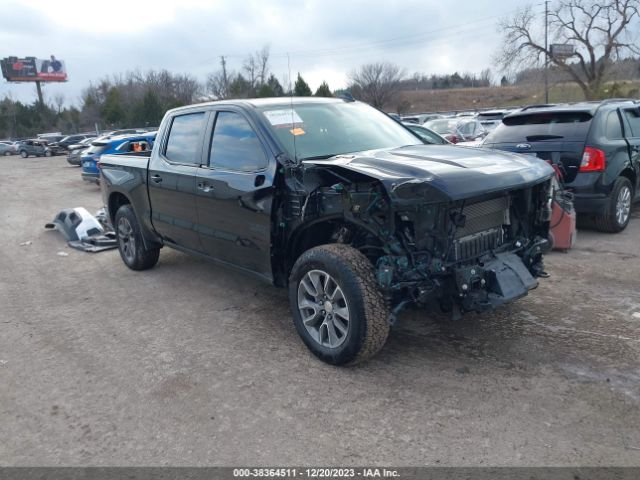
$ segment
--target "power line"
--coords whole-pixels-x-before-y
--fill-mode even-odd
[[[480,18],[472,21],[431,30],[414,34],[388,38],[371,42],[330,48],[298,50],[288,52],[291,57],[320,56],[341,56],[346,51],[356,52],[364,50],[377,49],[401,48],[426,41],[435,35],[442,38],[442,35],[436,35],[442,32],[451,31],[448,35],[460,35],[460,32],[455,32],[455,30],[473,25],[477,25],[500,18],[518,11],[518,9],[513,9],[496,15]],[[231,53],[229,54],[219,54],[213,57],[202,60],[199,65],[205,64],[222,56],[226,58],[243,58],[250,54],[246,53]],[[271,52],[270,57],[279,57],[286,58],[287,52]],[[467,30],[461,33],[467,33]]]

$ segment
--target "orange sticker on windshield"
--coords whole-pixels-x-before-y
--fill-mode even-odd
[[[290,132],[295,136],[303,135],[306,133],[302,128],[296,127],[298,128],[291,129]]]

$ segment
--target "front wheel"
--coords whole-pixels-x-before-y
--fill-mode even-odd
[[[302,254],[293,267],[289,282],[289,297],[295,325],[300,337],[313,354],[327,363],[335,365],[355,364],[369,359],[381,350],[389,334],[388,309],[376,281],[373,267],[368,259],[356,249],[342,244],[330,244],[313,248]]]
[[[45,156],[46,157],[50,157],[52,156],[52,152],[47,150],[47,152],[46,150],[44,154]]]
[[[133,210],[130,204],[125,204],[120,207],[116,213],[115,222],[119,253],[124,263],[132,270],[144,270],[152,268],[157,262],[159,258],[159,248],[150,249],[146,248],[143,241],[139,223]]]
[[[609,233],[617,233],[625,229],[629,222],[632,203],[634,194],[633,187],[630,180],[625,177],[619,177],[615,182],[612,191],[609,203],[606,210],[603,214],[596,217],[595,223],[598,230]]]

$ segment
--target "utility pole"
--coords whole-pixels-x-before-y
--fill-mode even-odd
[[[545,0],[545,66],[544,70],[545,92],[545,103],[549,104],[549,98],[548,75],[549,62],[548,47],[548,8],[549,0]]]

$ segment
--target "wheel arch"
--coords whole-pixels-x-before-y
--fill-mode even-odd
[[[627,168],[623,169],[619,176],[627,178],[631,183],[634,190],[634,192],[637,188],[638,184],[637,182],[638,180],[636,172],[631,168],[629,167],[625,167]]]
[[[132,203],[127,196],[120,192],[113,192],[109,195],[108,202],[108,211],[110,220],[113,226],[115,223],[115,216],[118,209],[123,205]]]
[[[154,231],[150,231],[141,217],[139,212],[134,202],[125,194],[119,191],[114,191],[109,194],[107,208],[109,219],[113,227],[115,228],[115,218],[117,210],[123,205],[131,205],[132,208],[138,219],[145,247],[150,248],[159,248],[163,246],[161,239],[156,235]]]
[[[370,235],[378,239],[382,246],[383,241],[379,237],[379,233],[367,225],[349,220],[340,215],[336,216],[323,217],[304,224],[300,226],[291,233],[284,250],[284,262],[278,262],[281,268],[275,269],[277,274],[274,278],[280,279],[284,285],[288,282],[288,277],[297,259],[306,251],[314,247],[325,244],[336,243],[342,243],[333,238],[344,226],[350,231],[352,235],[360,233]],[[350,242],[343,242],[349,245]]]

